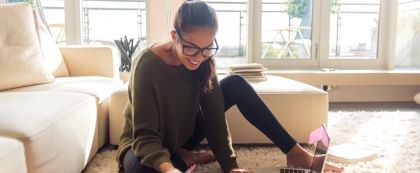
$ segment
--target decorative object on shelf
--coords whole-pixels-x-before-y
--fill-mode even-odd
[[[128,40],[126,35],[123,40],[123,38],[120,38],[120,40],[114,40],[114,41],[118,48],[120,53],[121,63],[119,69],[120,72],[130,72],[131,67],[132,63],[132,57],[140,42],[140,40],[138,40],[134,45],[134,39],[132,38]]]
[[[262,73],[266,70],[268,70],[262,64],[252,63],[248,64],[243,64],[229,65],[228,68],[229,73],[232,74],[240,75],[241,76],[249,82],[258,82],[265,81],[267,80],[267,76]]]

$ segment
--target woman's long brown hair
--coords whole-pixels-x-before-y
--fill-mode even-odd
[[[212,29],[216,33],[218,29],[217,17],[214,9],[204,2],[199,0],[189,0],[184,2],[178,10],[174,22],[174,26],[175,30],[181,34],[187,32],[194,27],[207,27]],[[197,78],[201,88],[204,93],[208,93],[212,88],[212,84],[211,80],[215,75],[215,61],[213,57],[210,57],[202,63],[196,72],[196,78]]]

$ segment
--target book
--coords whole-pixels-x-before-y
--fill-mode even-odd
[[[251,77],[247,76],[249,77],[244,77],[245,80],[249,82],[262,82],[267,80],[267,76],[257,76]]]
[[[252,63],[248,64],[237,64],[229,65],[228,68],[233,70],[240,69],[260,69],[264,68],[262,64]]]
[[[332,161],[340,163],[347,164],[353,163],[361,161],[367,161],[375,159],[379,156],[378,155],[376,151],[372,149],[352,144],[340,144],[342,145],[330,146],[328,150],[328,154],[327,158]]]
[[[231,73],[249,72],[262,72],[267,70],[267,68],[257,68],[253,69],[249,68],[250,69],[229,69],[227,70]]]
[[[265,67],[261,64],[253,63],[249,64],[240,64],[230,65],[228,68],[228,70],[230,74],[234,74],[242,76],[243,78],[249,82],[257,82],[266,81],[267,79],[267,77],[262,73],[268,68],[263,68]]]

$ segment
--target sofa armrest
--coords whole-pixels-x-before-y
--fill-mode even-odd
[[[67,67],[70,76],[101,76],[114,78],[119,79],[119,67],[120,60],[116,49],[110,46],[88,46],[85,45],[81,46],[64,46],[60,47],[60,49]]]

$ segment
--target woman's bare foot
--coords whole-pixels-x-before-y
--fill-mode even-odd
[[[202,152],[203,151],[195,152],[191,152],[187,150],[183,149],[179,149],[177,152],[177,153],[184,161],[187,165],[188,167],[194,164],[205,164],[211,162],[216,161],[214,154],[210,151],[206,151]]]
[[[289,166],[303,168],[309,169],[311,168],[314,155],[308,152],[304,149],[298,144],[296,144],[287,154],[287,165]],[[342,172],[343,172],[344,168],[330,163],[326,163],[325,167],[325,171]],[[324,156],[315,156],[316,158],[314,159],[323,159]]]
[[[339,173],[344,172],[344,167],[333,164],[326,162],[326,164],[324,168],[325,171],[339,172],[341,172]]]
[[[255,172],[251,171],[245,169],[235,168],[236,169],[232,169],[229,173],[253,173]]]
[[[287,154],[287,166],[303,168],[310,168],[312,163],[312,158],[313,158],[312,154],[311,154],[304,149],[298,144],[296,144]]]

